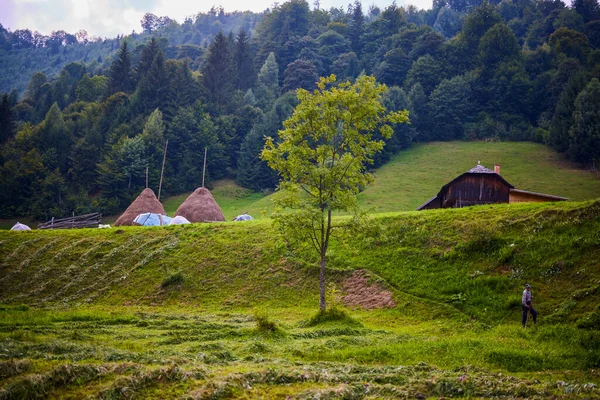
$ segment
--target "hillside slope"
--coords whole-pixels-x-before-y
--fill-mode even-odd
[[[600,303],[600,200],[589,203],[579,203],[511,205],[379,215],[365,224],[361,234],[333,245],[329,266],[338,273],[338,283],[349,271],[366,268],[397,290],[398,296],[411,296],[436,303],[431,313],[450,308],[489,323],[498,323],[507,318],[514,318],[519,311],[518,297],[523,284],[528,281],[535,288],[536,302],[543,316],[576,321],[586,316],[600,317],[595,307]],[[266,220],[247,223],[201,224],[156,228],[129,228],[102,230],[0,232],[2,268],[0,272],[0,302],[37,305],[80,304],[186,304],[205,307],[245,307],[268,303],[282,307],[294,305],[310,307],[316,304],[317,289],[315,268],[308,258],[287,250],[282,239]],[[181,287],[172,291],[163,291],[160,283],[177,273],[183,274]]]
[[[401,152],[385,165],[375,172],[376,181],[361,194],[360,199],[364,205],[374,207],[381,212],[414,210],[421,204],[438,193],[441,187],[456,177],[477,165],[478,162],[491,169],[498,163],[501,168],[500,173],[510,183],[519,189],[562,196],[574,201],[579,201],[600,198],[600,176],[589,171],[585,171],[565,161],[564,157],[548,147],[539,143],[523,142],[457,142],[438,142],[414,145],[411,149]]]
[[[375,176],[375,182],[359,195],[359,200],[363,208],[373,208],[379,212],[411,211],[431,197],[437,194],[442,186],[474,166],[480,161],[482,165],[493,168],[494,164],[500,164],[502,176],[516,188],[566,197],[574,201],[580,201],[600,198],[600,175],[580,169],[564,160],[562,156],[548,147],[538,143],[522,142],[455,142],[419,143],[393,157],[388,163],[373,172]],[[247,211],[256,218],[263,218],[271,209],[270,198],[262,193],[253,193],[241,188],[230,181],[224,180],[216,183],[212,193],[224,212],[226,218],[230,220],[243,211]],[[164,207],[171,216],[188,195],[186,194],[167,199]]]

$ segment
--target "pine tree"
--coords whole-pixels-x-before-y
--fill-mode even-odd
[[[161,50],[158,45],[156,38],[152,37],[151,41],[143,48],[140,59],[137,64],[135,68],[135,77],[138,82],[149,72],[156,57]]]
[[[423,141],[430,140],[432,137],[429,127],[430,118],[430,114],[428,100],[423,88],[420,83],[416,83],[411,89],[408,94],[409,101],[412,107],[410,115],[410,121],[417,131],[416,135],[419,141]]]
[[[365,19],[363,13],[361,4],[359,0],[356,0],[353,7],[352,12],[352,18],[351,20],[348,34],[351,42],[352,49],[359,59],[361,55],[362,45],[361,39],[363,32]]]
[[[163,115],[159,109],[155,109],[150,115],[144,127],[141,137],[148,154],[153,156],[158,155],[162,155],[163,148],[165,141],[164,132],[165,134],[165,125],[163,121]]]
[[[234,50],[234,58],[237,75],[237,89],[245,91],[252,87],[256,80],[256,73],[254,69],[254,62],[250,46],[249,39],[245,31],[241,28],[236,38]]]
[[[121,92],[130,93],[133,88],[133,83],[131,67],[131,60],[129,51],[127,47],[127,42],[123,42],[117,55],[117,58],[112,62],[109,73],[109,86],[108,93],[109,95],[117,92]]]
[[[144,112],[155,109],[161,105],[165,99],[166,91],[168,84],[165,73],[164,58],[162,51],[159,51],[154,58],[149,70],[147,71],[138,84],[137,95],[137,103],[140,110]]]
[[[259,84],[263,85],[268,88],[276,95],[278,94],[279,90],[279,68],[277,63],[273,52],[271,52],[265,61],[263,65],[260,70],[258,77]]]
[[[203,69],[203,85],[209,98],[219,111],[224,112],[227,105],[234,87],[234,70],[233,59],[227,39],[220,31],[209,48],[206,62]]]

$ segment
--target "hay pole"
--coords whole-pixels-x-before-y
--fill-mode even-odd
[[[202,183],[202,188],[204,188],[205,178],[206,163],[207,155],[207,147],[205,147],[204,162],[203,168]]]
[[[158,196],[157,198],[159,202],[160,200],[160,199],[162,184],[164,171],[164,167],[166,158],[166,154],[168,143],[168,138],[165,145],[165,148],[163,158],[161,173],[159,185]]]
[[[148,165],[146,168],[146,190],[148,187]]]

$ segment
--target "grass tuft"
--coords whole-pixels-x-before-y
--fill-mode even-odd
[[[256,323],[256,331],[262,333],[272,334],[277,333],[281,333],[281,330],[276,323],[270,319],[266,313],[262,312],[257,312],[254,316]]]
[[[184,275],[180,272],[176,272],[168,277],[162,281],[161,286],[164,290],[165,289],[169,287],[176,286],[183,284],[184,280],[185,280]]]
[[[339,322],[350,325],[362,325],[358,321],[351,317],[344,309],[337,307],[332,307],[325,310],[326,311],[321,310],[307,321],[306,326],[313,327],[322,324],[334,322]]]

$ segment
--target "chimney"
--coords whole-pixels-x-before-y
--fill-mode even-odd
[[[500,165],[498,164],[494,164],[494,172],[499,175],[500,175]]]

